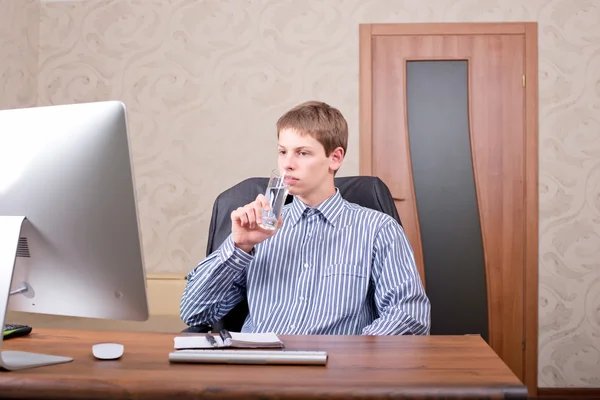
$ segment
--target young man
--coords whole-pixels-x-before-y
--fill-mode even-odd
[[[373,335],[428,334],[430,327],[430,305],[416,268],[412,250],[400,225],[386,214],[346,202],[334,185],[334,176],[341,165],[347,148],[348,129],[346,121],[338,110],[322,102],[307,102],[288,111],[277,122],[279,148],[278,165],[284,171],[294,201],[284,207],[277,231],[259,227],[263,207],[268,208],[270,204],[262,193],[255,201],[231,213],[232,232],[222,245],[189,273],[181,303],[180,316],[189,325],[211,324],[221,318],[246,296],[250,312],[241,331],[248,332],[274,332],[280,334],[354,334]]]

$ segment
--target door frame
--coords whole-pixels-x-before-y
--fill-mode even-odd
[[[534,22],[509,22],[505,23],[399,23],[359,24],[359,175],[372,175],[372,82],[373,78],[372,61],[372,40],[374,36],[429,35],[525,35],[525,119],[524,168],[525,222],[524,271],[524,325],[523,382],[527,387],[530,396],[537,396],[538,368],[538,250],[539,245],[538,232],[538,90],[538,24]]]

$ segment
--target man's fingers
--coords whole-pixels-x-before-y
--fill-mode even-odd
[[[255,201],[237,209],[231,213],[231,217],[233,221],[239,221],[241,226],[248,226],[251,230],[255,228],[257,224],[261,224],[262,220],[263,210],[268,212],[270,209],[270,205],[268,199],[263,195],[261,194],[257,196]]]
[[[270,204],[268,199],[263,194],[259,194],[256,199],[256,200],[266,212],[270,211]]]
[[[254,228],[256,220],[255,212],[253,204],[250,204],[246,206],[245,205],[244,209],[248,222],[250,228]]]
[[[233,211],[231,215],[232,220],[235,221],[239,221],[241,226],[243,226],[247,225],[249,221],[248,220],[246,212],[243,207],[239,207],[239,208]]]
[[[256,200],[253,204],[253,210],[255,214],[256,218],[256,222],[259,224],[262,223],[262,218],[263,206],[261,202],[257,201]]]

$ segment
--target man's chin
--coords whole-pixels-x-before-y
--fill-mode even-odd
[[[293,183],[295,184],[289,185],[289,189],[288,193],[295,196],[303,196],[301,195],[305,192],[304,191],[301,186],[298,185],[298,182]]]

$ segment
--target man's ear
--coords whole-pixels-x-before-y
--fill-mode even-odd
[[[344,151],[342,147],[336,147],[331,153],[329,157],[330,159],[330,169],[335,172],[336,171],[340,168],[344,158]]]

